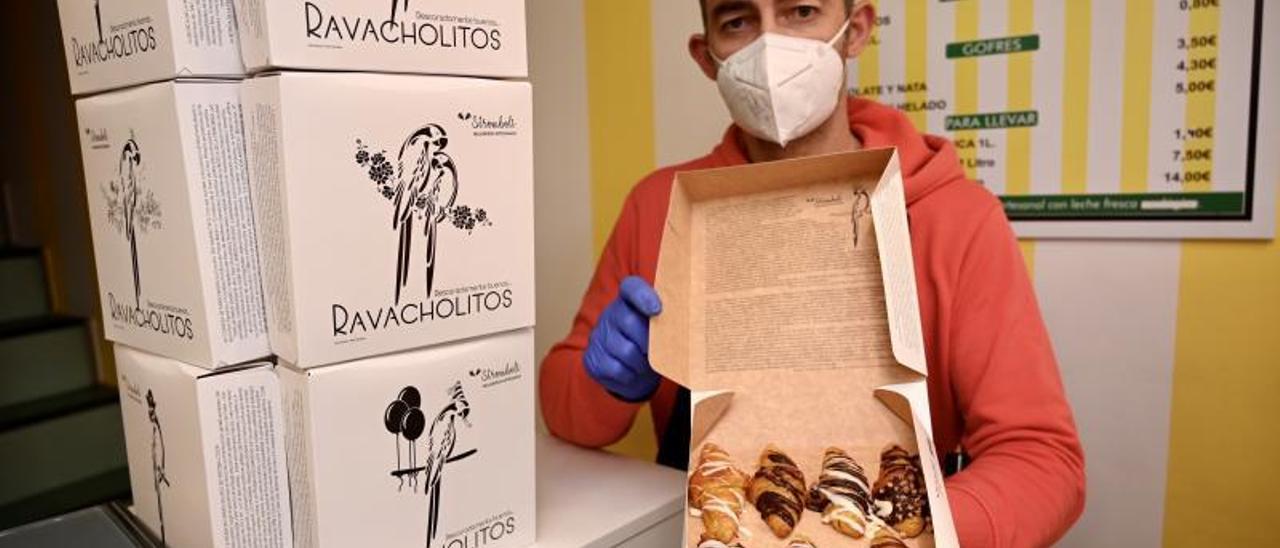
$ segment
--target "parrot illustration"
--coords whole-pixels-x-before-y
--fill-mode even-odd
[[[139,204],[140,190],[139,186],[140,168],[142,157],[138,146],[135,140],[130,138],[122,148],[121,157],[119,163],[119,174],[121,185],[121,198],[125,236],[129,242],[132,262],[136,304],[140,307],[141,286],[136,235],[136,216]]]
[[[105,41],[102,29],[102,23],[100,5],[100,0],[94,0],[94,11],[96,23],[97,30],[100,43]]]
[[[165,471],[165,447],[163,434],[156,410],[156,403],[152,391],[148,390],[146,397],[148,408],[148,416],[153,428],[151,448],[153,464],[153,478],[160,528],[161,546],[165,545],[165,525],[161,493],[162,485],[166,487],[171,486]]]
[[[450,402],[435,418],[430,428],[426,442],[427,458],[424,474],[426,488],[424,492],[430,498],[427,543],[428,548],[437,535],[440,501],[442,469],[446,463],[458,461],[475,453],[475,449],[455,455],[454,451],[457,439],[456,422],[460,421],[468,427],[472,426],[468,419],[470,408],[460,382],[456,382],[449,390]]]
[[[399,230],[395,299],[398,304],[402,290],[407,286],[412,246],[414,217],[420,212],[427,246],[425,272],[427,296],[431,295],[437,250],[438,224],[444,220],[457,197],[458,189],[457,169],[451,157],[445,151],[448,139],[443,128],[436,124],[429,124],[411,133],[399,150],[392,227]]]
[[[392,0],[392,7],[390,20],[395,20],[396,16],[397,6],[403,5],[402,12],[403,13],[407,12],[409,3],[409,0]]]

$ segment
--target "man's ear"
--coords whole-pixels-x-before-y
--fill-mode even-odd
[[[872,37],[876,15],[874,3],[858,0],[853,7],[849,19],[849,25],[845,42],[845,55],[847,59],[854,59],[866,48]]]
[[[712,80],[716,80],[718,72],[718,67],[711,57],[708,43],[705,34],[695,33],[690,36],[688,43],[689,54],[707,78]]]

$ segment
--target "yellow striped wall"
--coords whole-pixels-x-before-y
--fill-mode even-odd
[[[1074,257],[1170,257],[1134,265],[1137,271],[1124,276],[1089,278],[1087,286],[1102,302],[1143,289],[1142,266],[1166,272],[1171,282],[1149,297],[1172,312],[1168,334],[1132,341],[1130,351],[1170,357],[1158,369],[1140,374],[1133,382],[1173,382],[1169,401],[1152,403],[1168,407],[1168,436],[1147,450],[1166,460],[1167,473],[1156,532],[1164,546],[1280,545],[1280,532],[1268,519],[1280,513],[1280,470],[1273,464],[1280,448],[1280,312],[1280,245],[1274,242],[1127,243],[1028,241],[1022,243],[1029,270],[1035,276],[1046,318],[1066,318],[1049,322],[1060,356],[1087,356],[1082,326],[1072,325],[1069,304],[1076,296],[1057,289],[1054,281],[1088,275],[1092,265],[1080,264]],[[545,1],[563,11],[556,25],[582,25],[583,60],[552,60],[563,74],[578,71],[578,76],[539,80],[537,43],[533,52],[536,95],[555,97],[563,86],[584,86],[586,103],[541,99],[538,124],[559,124],[559,112],[577,111],[582,117],[587,151],[579,161],[588,175],[579,199],[589,207],[576,228],[593,236],[573,243],[571,252],[586,257],[577,264],[592,264],[631,185],[659,164],[706,153],[723,127],[723,110],[713,89],[686,58],[680,37],[699,29],[696,0],[540,0],[529,5],[532,13]],[[1087,130],[1077,123],[1088,113],[1087,81],[1071,78],[1063,82],[1069,115],[1064,117],[1063,151],[1076,158],[1087,153]],[[1106,415],[1111,404],[1101,394],[1124,394],[1124,387],[1068,386],[1079,417]],[[630,435],[612,450],[649,460],[656,451],[646,409]],[[1151,75],[1136,70],[1118,93],[1125,97],[1125,128],[1144,126],[1147,113],[1132,90]],[[566,331],[573,306],[560,306],[555,317],[539,314],[539,348]],[[582,287],[543,291],[544,277],[540,274],[539,308],[579,301]],[[1072,1],[1065,9],[1067,27],[1082,32],[1093,24],[1088,1]],[[1125,23],[1131,33],[1152,32],[1140,0],[1130,0]],[[1126,173],[1145,172],[1146,150],[1139,142],[1124,151]],[[1118,310],[1097,321],[1113,321],[1119,327],[1153,320],[1141,311]],[[1126,457],[1088,446],[1090,470],[1102,470]],[[1063,165],[1064,188],[1084,188],[1086,173],[1076,165]],[[1025,24],[1034,10],[1010,0],[1009,24]],[[561,31],[531,25],[531,39],[555,44]],[[1074,531],[1062,544],[1086,546],[1100,531]],[[1080,526],[1104,529],[1124,520],[1090,519],[1088,513]],[[1151,52],[1139,47],[1116,53],[1130,60],[1150,58]],[[567,162],[565,155],[540,149],[537,161]],[[1063,361],[1064,378],[1070,380],[1082,364]],[[957,85],[980,85],[957,66]],[[694,127],[686,128],[681,113],[699,113]],[[1093,487],[1092,497],[1123,498],[1125,493],[1105,493]],[[1088,61],[1068,53],[1064,61],[1068,68]],[[1141,190],[1141,184],[1125,176],[1123,190]],[[557,241],[544,241],[540,223],[539,256]],[[959,16],[951,33],[974,23]],[[1011,77],[1028,69],[1015,63],[1009,66]],[[918,0],[878,0],[907,2],[906,9],[920,8]],[[1011,102],[1028,92],[1010,87]],[[552,184],[540,169],[539,186]],[[540,201],[539,208],[560,207]]]

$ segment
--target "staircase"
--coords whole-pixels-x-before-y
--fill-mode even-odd
[[[89,325],[85,319],[57,315],[50,309],[43,259],[39,249],[0,247],[0,530],[113,499],[127,498],[130,493],[117,389],[100,383],[96,376]]]

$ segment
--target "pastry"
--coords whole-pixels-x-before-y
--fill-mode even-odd
[[[879,475],[873,487],[872,494],[874,500],[875,514],[907,538],[913,538],[919,535],[925,530],[928,513],[927,491],[919,461],[918,455],[912,455],[900,446],[894,445],[882,452]]]
[[[804,477],[796,463],[775,446],[771,444],[761,453],[758,469],[748,485],[747,498],[753,503],[763,519],[777,537],[781,539],[788,537],[800,520],[806,500]]]
[[[729,544],[713,539],[707,539],[700,542],[697,546],[697,548],[745,548],[738,542],[734,542]]]
[[[857,539],[863,537],[866,531],[871,508],[870,484],[862,467],[844,451],[835,447],[830,447],[825,450],[822,470],[818,479],[810,488],[806,508],[823,515],[822,521],[844,535]]]
[[[796,535],[786,544],[786,548],[816,548],[814,542],[803,535]]]
[[[885,526],[877,526],[872,529],[870,548],[906,548],[906,544],[899,537],[892,528]]]
[[[708,443],[703,446],[698,458],[697,465],[689,480],[688,497],[691,513],[702,520],[704,531],[700,540],[705,544],[709,541],[718,541],[719,545],[712,543],[707,547],[728,545],[738,538],[740,527],[740,517],[746,502],[745,492],[748,476],[734,465],[727,452],[713,443]]]

